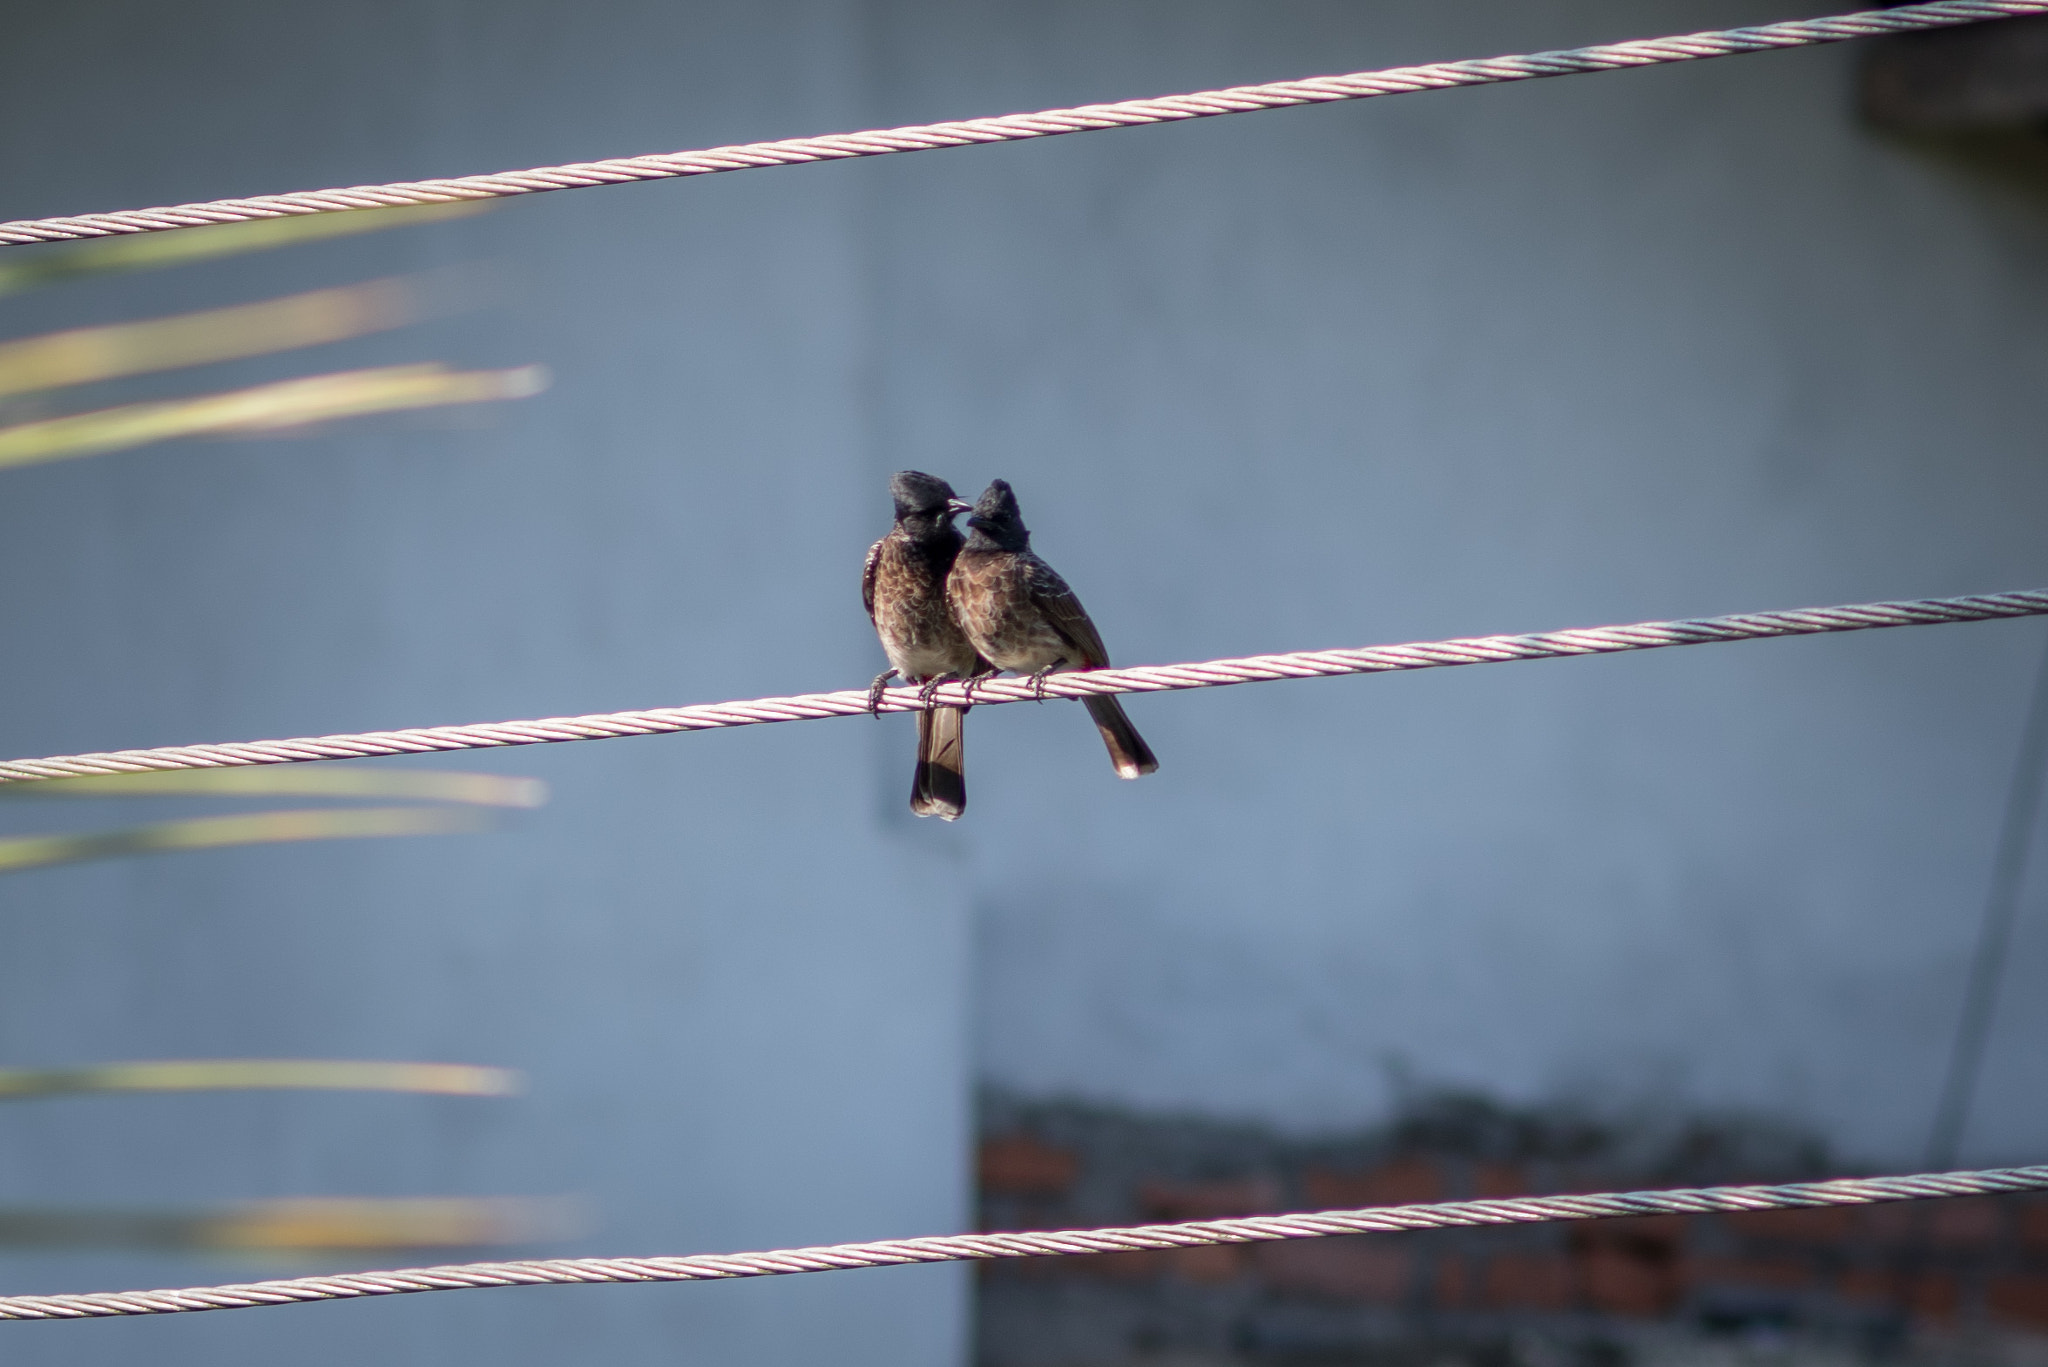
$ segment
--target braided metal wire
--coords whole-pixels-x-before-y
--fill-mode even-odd
[[[598,161],[494,174],[223,200],[112,213],[0,223],[0,245],[142,233],[201,225],[400,205],[487,199],[591,186],[1034,138],[1302,105],[1704,59],[1734,54],[1837,42],[1866,36],[1928,29],[2048,12],[2048,0],[1936,0],[1892,9],[1531,54],[1431,64],[1065,109]]]
[[[1158,692],[1259,682],[1623,652],[1707,643],[2048,614],[2048,589],[1942,599],[1911,600],[1351,649],[1292,653],[1181,664],[1054,674],[1041,680],[999,679],[920,690],[886,689],[875,706],[881,712],[917,711],[939,706],[986,705],[1120,693]],[[130,750],[0,762],[0,784],[159,770],[206,769],[616,738],[857,715],[870,711],[869,690],[861,689],[650,710],[279,740]]]
[[[637,1258],[578,1258],[452,1265],[170,1290],[0,1297],[0,1320],[65,1319],[188,1312],[435,1291],[546,1284],[701,1281],[924,1263],[1153,1250],[1456,1227],[1476,1227],[1657,1214],[1690,1214],[1851,1205],[2048,1189],[2048,1165],[2023,1168],[1778,1185],[1486,1200],[1058,1232],[1016,1232],[942,1236],[736,1254]]]

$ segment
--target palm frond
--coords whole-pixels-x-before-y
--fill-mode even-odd
[[[333,342],[401,326],[414,319],[413,290],[402,280],[388,279],[153,320],[75,329],[0,344],[0,397],[259,355]]]
[[[407,836],[472,832],[489,828],[489,814],[458,807],[367,807],[256,813],[165,822],[105,832],[24,836],[0,838],[0,873],[142,854],[318,840]]]
[[[242,1090],[338,1090],[472,1096],[505,1096],[519,1093],[523,1084],[519,1074],[511,1070],[470,1065],[334,1060],[259,1059],[132,1061],[53,1069],[0,1068],[0,1100],[36,1098],[81,1093],[149,1093]]]
[[[389,768],[343,764],[311,766],[264,766],[87,776],[30,784],[0,785],[0,799],[59,797],[113,798],[147,796],[308,796],[346,798],[392,798],[514,808],[536,808],[546,803],[548,788],[542,780],[470,772]]]
[[[106,453],[178,438],[206,435],[271,433],[337,419],[378,413],[527,397],[544,390],[548,379],[542,366],[527,366],[503,370],[453,371],[437,363],[343,372],[285,381],[199,398],[140,403],[0,428],[0,468]]]
[[[578,1235],[587,1224],[577,1204],[563,1199],[495,1198],[295,1198],[252,1201],[208,1210],[161,1210],[126,1208],[0,1208],[0,1248],[114,1248],[199,1251],[294,1252],[476,1246],[540,1242]]]
[[[288,217],[117,238],[11,253],[0,265],[0,295],[67,280],[106,273],[147,270],[272,249],[325,239],[465,217],[487,211],[489,203],[473,201]]]

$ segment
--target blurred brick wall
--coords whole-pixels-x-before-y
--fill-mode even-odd
[[[1817,1333],[1877,1354],[1955,1328],[2048,1334],[2048,1197],[2011,1197],[1861,1208],[1611,1220],[992,1263],[982,1267],[982,1360],[989,1365],[1100,1360],[1106,1325],[1154,1345],[1222,1347],[1256,1359],[1260,1343],[1287,1343],[1260,1325],[1314,1319],[1320,1357],[1343,1361],[1344,1343],[1389,1345],[1410,1338],[1483,1340],[1539,1325],[1582,1339],[1602,1326],[1659,1322],[1690,1333],[1758,1339]],[[983,1229],[1067,1227],[1532,1194],[1846,1175],[1817,1147],[1743,1119],[1665,1125],[1661,1137],[1539,1123],[1480,1105],[1477,1125],[1443,1125],[1413,1115],[1384,1132],[1340,1141],[1294,1141],[1252,1129],[1009,1101],[991,1107],[978,1165]],[[1519,1158],[1483,1152],[1522,1146]],[[1055,1324],[1061,1315],[1100,1323]]]

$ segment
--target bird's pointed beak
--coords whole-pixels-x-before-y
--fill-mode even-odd
[[[955,516],[973,511],[974,505],[958,498],[953,498],[948,500],[947,511],[949,516]]]

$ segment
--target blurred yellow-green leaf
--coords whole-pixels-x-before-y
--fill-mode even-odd
[[[403,280],[389,279],[154,320],[71,330],[0,344],[0,397],[318,345],[404,325],[415,317],[413,292]]]
[[[91,776],[0,786],[0,797],[18,797],[259,796],[274,795],[349,798],[392,798],[533,809],[547,802],[547,786],[542,780],[468,772],[427,770],[326,763],[314,765],[273,765],[201,770],[174,770]]]
[[[256,813],[165,822],[107,832],[0,837],[0,873],[139,854],[314,840],[427,835],[477,831],[489,827],[490,814],[460,807],[368,807]]]
[[[294,245],[318,240],[448,220],[480,213],[494,206],[486,200],[443,204],[325,213],[108,238],[44,248],[14,248],[0,265],[0,295],[69,279],[105,273],[152,269]]]
[[[251,1090],[339,1090],[475,1096],[515,1095],[523,1085],[519,1074],[510,1070],[470,1065],[335,1060],[227,1059],[119,1062],[58,1069],[0,1068],[0,1099],[21,1099],[80,1093]]]
[[[133,1248],[167,1250],[276,1252],[460,1247],[528,1243],[574,1237],[588,1227],[578,1203],[562,1199],[493,1197],[485,1198],[294,1198],[253,1201],[198,1211],[103,1208],[0,1208],[0,1247]]]
[[[534,1242],[573,1236],[583,1224],[572,1202],[526,1198],[303,1199],[251,1202],[236,1211],[204,1220],[198,1242],[222,1249],[313,1249],[441,1247]]]
[[[285,381],[199,398],[142,403],[0,428],[0,468],[99,454],[181,437],[274,432],[330,420],[376,413],[527,397],[541,391],[548,381],[543,366],[459,372],[435,363],[344,372]]]

